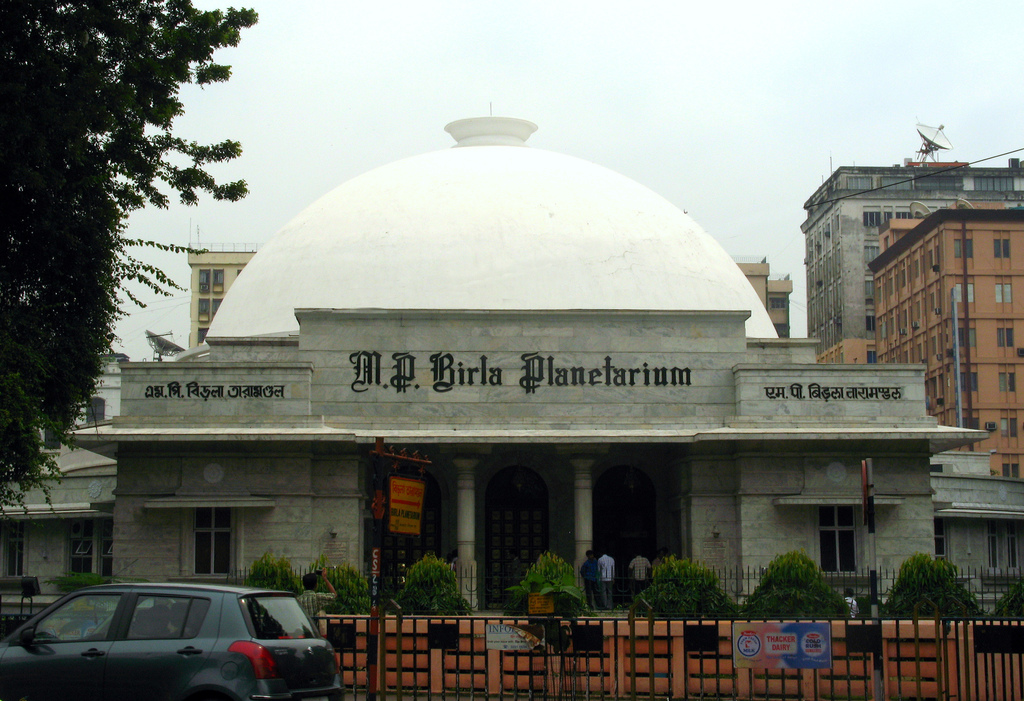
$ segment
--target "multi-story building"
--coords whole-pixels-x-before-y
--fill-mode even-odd
[[[873,277],[867,265],[880,251],[879,230],[892,219],[912,219],[938,209],[956,206],[958,200],[968,200],[974,205],[985,202],[1006,203],[1009,207],[1024,200],[1024,172],[1018,159],[1011,159],[1007,168],[976,168],[964,163],[907,163],[888,167],[845,166],[837,169],[812,195],[804,205],[807,216],[801,227],[805,237],[805,261],[807,281],[808,337],[819,339],[816,351],[819,362],[870,363],[876,361],[875,337],[876,317]]]
[[[986,429],[990,435],[973,448],[990,454],[991,473],[1011,477],[1020,477],[1022,421],[1024,414],[1016,381],[1017,370],[1024,368],[1024,209],[942,209],[909,227],[903,223],[882,229],[882,253],[869,264],[874,276],[878,362],[924,364],[928,410],[944,425]]]
[[[738,265],[756,292],[761,302],[766,308],[780,338],[789,338],[791,326],[790,321],[790,299],[793,289],[793,284],[790,275],[772,275],[767,258],[757,259],[749,261],[735,258]]]
[[[209,326],[216,313],[225,295],[243,268],[255,254],[255,247],[242,244],[236,246],[217,246],[203,253],[189,254],[188,261],[191,271],[191,298],[189,346],[194,347],[204,342]]]

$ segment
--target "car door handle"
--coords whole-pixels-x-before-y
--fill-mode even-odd
[[[100,657],[106,655],[105,651],[94,648],[92,648],[81,653],[81,656],[86,657]]]
[[[203,650],[190,646],[175,651],[179,654],[184,655],[193,655],[202,654]]]

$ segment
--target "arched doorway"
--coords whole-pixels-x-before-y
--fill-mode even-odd
[[[403,582],[406,569],[429,552],[439,557],[444,557],[445,553],[441,551],[441,491],[435,478],[429,472],[423,474],[426,485],[421,526],[421,536],[417,538],[386,533],[383,538],[382,555],[382,578],[385,591],[397,592]]]
[[[535,471],[517,464],[501,470],[489,481],[485,496],[486,588],[488,605],[500,605],[505,599],[505,587],[519,582],[527,567],[548,549],[548,491],[545,482]]]
[[[628,569],[629,562],[637,555],[642,554],[652,561],[656,548],[656,495],[653,482],[645,473],[630,465],[619,465],[604,472],[597,481],[593,493],[593,528],[595,550],[605,550],[614,558],[616,566],[616,599],[621,602],[629,594]]]

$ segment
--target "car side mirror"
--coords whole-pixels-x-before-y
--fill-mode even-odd
[[[29,647],[33,645],[35,637],[35,627],[28,627],[21,630],[19,636],[19,644],[24,647]]]

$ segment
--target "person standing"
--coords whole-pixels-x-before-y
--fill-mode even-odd
[[[592,609],[597,609],[597,596],[600,579],[598,563],[595,554],[593,550],[586,550],[586,559],[580,568],[580,573],[583,579],[587,601]]]
[[[609,610],[612,608],[613,598],[613,591],[615,572],[615,564],[614,559],[606,552],[603,553],[597,562],[600,576],[601,592],[601,600],[602,608]]]
[[[644,591],[648,586],[652,567],[650,561],[642,554],[638,554],[629,562],[628,569],[631,581],[632,593],[635,595]]]
[[[301,607],[311,619],[321,614],[325,606],[337,598],[336,590],[326,576],[326,568],[304,574],[302,580],[304,591],[296,597]],[[320,579],[322,579],[330,593],[329,594],[315,591]]]

